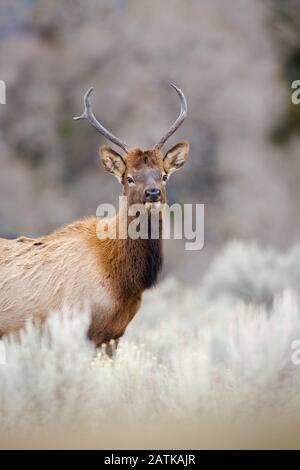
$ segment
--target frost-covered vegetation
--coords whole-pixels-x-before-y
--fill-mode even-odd
[[[121,447],[163,448],[296,446],[299,421],[300,387],[300,365],[292,364],[292,342],[300,338],[300,314],[298,297],[295,288],[299,278],[298,250],[285,256],[260,250],[256,247],[234,243],[219,256],[202,284],[184,287],[174,279],[167,279],[156,289],[146,295],[143,308],[130,326],[113,360],[96,351],[86,339],[88,313],[64,312],[56,313],[51,316],[43,333],[30,324],[19,342],[7,341],[7,366],[0,366],[0,433],[2,446],[42,446],[123,448]]]

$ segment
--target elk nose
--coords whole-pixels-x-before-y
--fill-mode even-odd
[[[150,188],[145,190],[145,200],[148,202],[156,202],[160,199],[161,193],[160,189],[156,188]]]

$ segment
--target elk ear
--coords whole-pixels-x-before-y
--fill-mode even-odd
[[[121,182],[126,169],[126,165],[121,155],[119,154],[109,147],[102,145],[99,150],[100,159],[102,164],[105,169],[116,177]]]
[[[189,143],[186,141],[182,141],[176,145],[168,151],[164,158],[164,168],[165,172],[169,175],[178,170],[183,166],[188,156],[189,150]]]

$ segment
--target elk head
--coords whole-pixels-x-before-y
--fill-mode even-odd
[[[100,147],[100,159],[105,169],[116,177],[123,186],[123,195],[127,196],[129,206],[130,204],[142,203],[150,207],[154,204],[166,202],[166,183],[170,175],[181,168],[185,162],[187,158],[189,150],[189,143],[185,141],[180,142],[164,154],[162,148],[165,143],[174,133],[185,120],[187,113],[187,104],[185,96],[179,88],[172,84],[171,86],[175,89],[180,99],[181,107],[180,114],[168,131],[162,138],[152,149],[144,151],[138,148],[134,148],[130,149],[126,144],[111,133],[97,121],[93,112],[90,100],[90,95],[94,88],[90,88],[84,97],[85,108],[82,115],[74,118],[75,120],[86,119],[100,133],[123,150],[125,154],[121,155],[106,145]]]

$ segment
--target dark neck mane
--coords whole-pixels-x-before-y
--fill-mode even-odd
[[[152,287],[156,284],[163,263],[162,246],[161,226],[162,222],[160,221],[159,239],[151,239],[150,235],[147,240],[139,238],[135,240],[129,237],[125,239],[116,239],[107,241],[107,246],[105,251],[106,257],[109,261],[109,271],[121,296],[126,296],[134,294],[140,295],[143,291]],[[120,215],[120,213],[117,217],[117,222]]]
[[[133,288],[141,292],[152,287],[156,284],[159,274],[161,270],[163,261],[162,250],[162,243],[161,239],[138,239],[136,240],[128,239],[124,241],[124,251],[126,258],[125,263],[127,268],[126,281]]]

